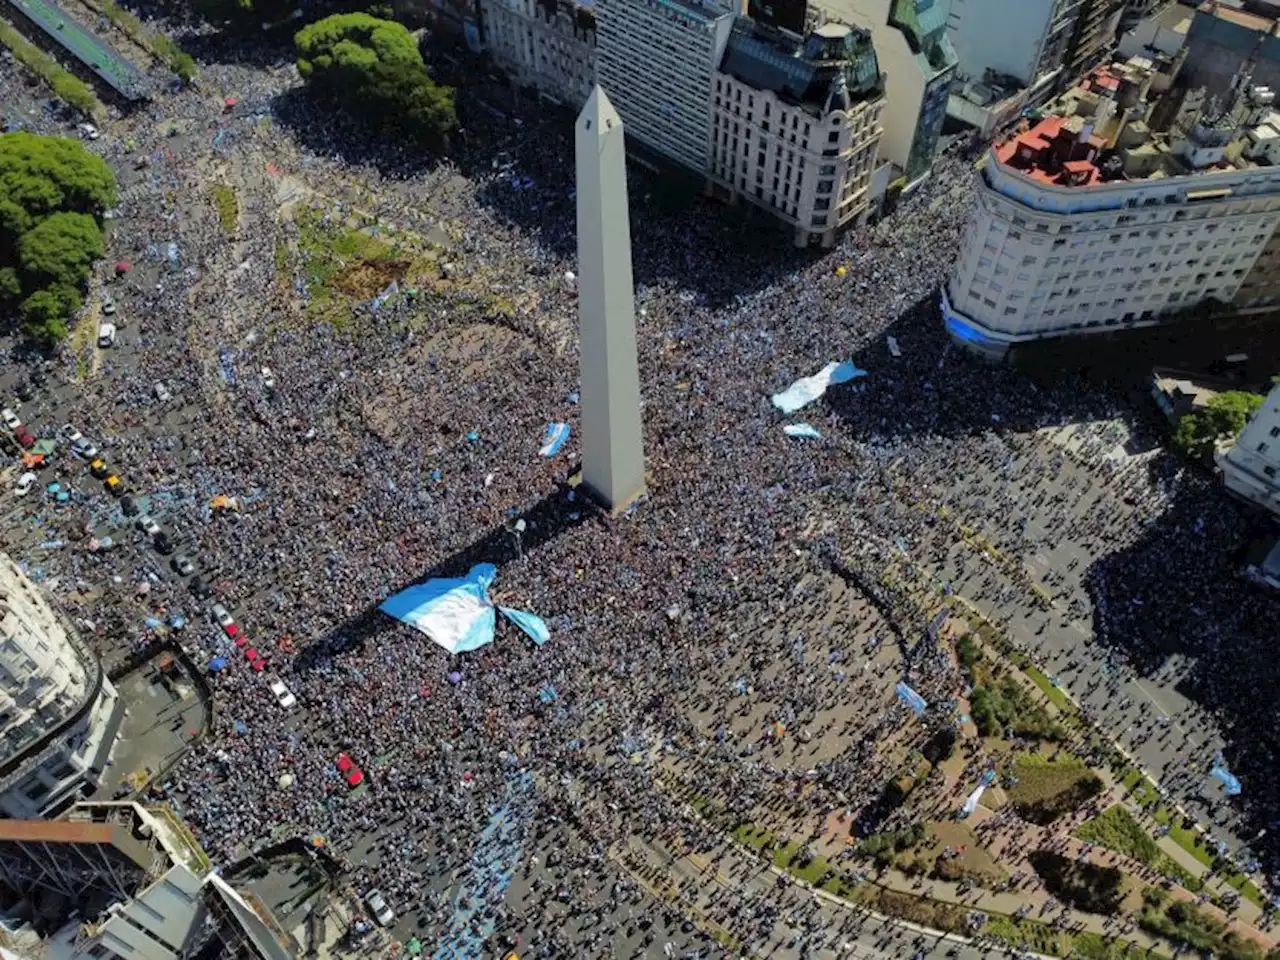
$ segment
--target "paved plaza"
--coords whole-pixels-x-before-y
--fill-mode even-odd
[[[537,456],[547,423],[579,424],[570,124],[526,105],[520,126],[485,112],[451,160],[431,164],[396,145],[367,143],[299,99],[286,51],[268,46],[206,64],[201,83],[114,121],[95,144],[121,181],[108,258],[130,269],[95,278],[89,316],[109,289],[123,319],[118,347],[101,351],[78,329],[21,415],[40,428],[72,423],[95,441],[215,595],[203,601],[85,468],[68,457],[47,468],[35,497],[0,496],[4,548],[43,584],[109,663],[176,638],[213,692],[213,729],[199,737],[204,708],[191,682],[161,682],[147,665],[119,684],[131,710],[103,792],[172,760],[161,785],[218,863],[229,867],[295,838],[334,857],[342,875],[328,886],[298,859],[273,861],[253,886],[302,943],[314,910],[330,916],[331,955],[395,955],[414,940],[432,957],[973,957],[1045,943],[1173,951],[1167,938],[1137,925],[1144,909],[1185,898],[1244,943],[1271,949],[1271,915],[1225,882],[1240,867],[1262,899],[1277,803],[1267,642],[1280,602],[1236,578],[1232,558],[1256,524],[1202,475],[1164,452],[1152,413],[1129,393],[1066,375],[1044,379],[967,360],[944,337],[935,304],[969,205],[973,160],[954,153],[889,217],[822,256],[797,252],[755,214],[691,198],[674,205],[642,171],[630,173],[648,495],[619,518],[601,517],[576,491],[577,439],[551,459]],[[431,577],[459,576],[482,560],[498,566],[493,599],[543,616],[553,635],[542,647],[505,625],[493,645],[454,658],[376,609],[388,594]],[[1021,817],[1014,772],[1061,754],[1097,775],[1097,791],[1042,825]],[[1079,908],[1035,873],[1032,854],[1124,872],[1123,897],[1112,916]],[[1166,887],[1158,869],[1075,835],[1111,807],[1126,809],[1183,873]],[[1216,871],[1179,845],[1163,808],[1113,770],[1112,742],[1229,856]],[[1049,736],[978,732],[973,688],[1000,681]],[[840,359],[867,372],[787,419],[768,396]],[[397,912],[389,929],[345,937],[372,888]],[[1244,796],[1230,801],[1207,773],[1220,756],[1243,780]],[[6,397],[30,374],[10,342],[0,385]],[[222,227],[210,194],[216,184],[235,194],[239,220]],[[974,636],[994,681],[964,665],[960,645]],[[212,619],[211,602],[223,603],[248,641],[237,643]],[[963,823],[956,814],[988,770],[991,790]],[[919,830],[883,863],[866,844]],[[31,95],[13,91],[37,127],[58,130]],[[336,767],[343,753],[364,772],[355,788]],[[898,690],[903,682],[929,704],[918,717]],[[267,686],[278,679],[298,700],[286,710]],[[800,420],[820,439],[783,434]]]

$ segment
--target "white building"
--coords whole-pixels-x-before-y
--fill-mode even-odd
[[[1263,404],[1255,413],[1232,447],[1218,454],[1216,458],[1226,488],[1234,494],[1269,511],[1274,515],[1280,516],[1280,385],[1271,390]]]
[[[621,116],[629,140],[638,142],[702,176],[708,170],[710,157],[712,76],[722,59],[735,14],[723,9],[680,0],[599,0],[596,60],[597,80]]]
[[[516,83],[576,109],[584,103],[595,82],[596,13],[590,5],[563,0],[479,0],[487,49],[497,65]]]
[[[8,557],[0,554],[0,810],[6,817],[29,818],[49,816],[98,784],[123,720],[124,705],[95,656],[63,622],[37,588]]]
[[[965,81],[982,82],[989,72],[1014,79],[1027,88],[1046,91],[1051,95],[1053,86],[1060,78],[1077,20],[1086,0],[952,0],[946,33],[956,53],[958,76]]]
[[[65,820],[0,820],[0,888],[15,899],[8,912],[25,918],[29,931],[43,937],[44,956],[52,960],[170,960],[202,956],[264,960],[292,960],[300,952],[267,908],[249,893],[237,891],[213,870],[211,862],[181,821],[167,808],[113,802],[76,804]]]
[[[812,0],[828,20],[868,27],[885,82],[886,103],[882,116],[883,135],[879,147],[879,158],[894,165],[897,175],[913,183],[928,173],[936,156],[957,60],[947,35],[948,0]]]
[[[714,192],[755,203],[791,225],[798,247],[816,243],[829,247],[848,226],[865,221],[871,202],[871,176],[882,131],[880,120],[884,99],[881,78],[869,31],[830,22],[816,28],[805,38],[781,30],[760,28],[744,17],[734,26],[719,73],[715,74],[710,178]]]
[[[1124,83],[1109,75],[1093,97],[1070,99],[1089,115],[1049,116],[991,149],[976,189],[974,209],[952,276],[942,291],[943,322],[958,344],[992,359],[1002,358],[1017,344],[1048,338],[1158,324],[1198,305],[1232,302],[1268,243],[1280,216],[1280,168],[1256,166],[1242,156],[1241,133],[1260,111],[1244,96],[1224,114],[1195,118],[1164,136],[1152,135],[1143,118],[1143,106]]]

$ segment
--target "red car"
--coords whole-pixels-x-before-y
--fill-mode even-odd
[[[15,432],[16,440],[25,448],[31,448],[36,442],[36,437],[23,427],[19,427]]]
[[[354,788],[364,781],[364,773],[345,752],[339,754],[336,759],[336,766],[339,772],[343,774],[349,786]]]

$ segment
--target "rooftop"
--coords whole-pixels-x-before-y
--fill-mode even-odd
[[[829,21],[803,37],[740,17],[733,26],[720,68],[722,72],[756,89],[773,92],[785,102],[803,107],[816,114],[831,109],[846,109],[850,104],[878,97],[882,91],[879,65],[869,31]]]
[[[1197,13],[1203,14],[1259,32],[1270,32],[1276,24],[1272,19],[1232,7],[1214,0],[1204,0],[1197,9]]]

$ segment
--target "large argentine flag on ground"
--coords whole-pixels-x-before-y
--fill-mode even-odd
[[[430,580],[423,584],[410,587],[384,600],[379,609],[424,633],[433,641],[451,653],[472,651],[493,642],[496,623],[495,607],[487,593],[498,571],[494,565],[485,563],[474,566],[464,578]],[[549,639],[549,630],[544,622],[532,613],[504,608],[503,613],[540,645]]]

